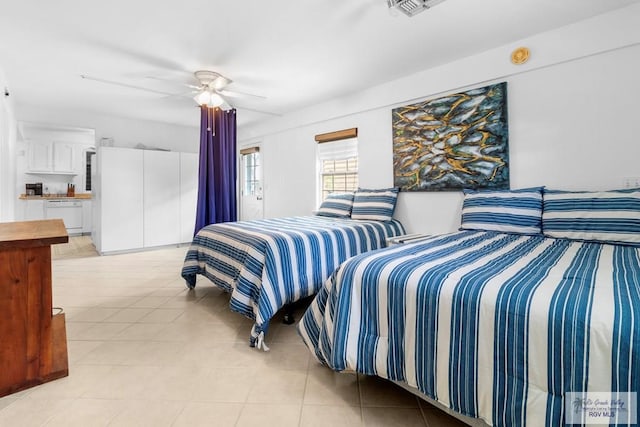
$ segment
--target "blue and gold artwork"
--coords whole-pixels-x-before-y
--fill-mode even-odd
[[[394,184],[403,191],[444,191],[466,189],[509,189],[507,101],[507,84],[504,82],[393,109],[393,144]]]

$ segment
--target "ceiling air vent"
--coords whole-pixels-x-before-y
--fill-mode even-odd
[[[445,0],[387,0],[388,6],[390,8],[394,8],[411,17],[442,2]]]

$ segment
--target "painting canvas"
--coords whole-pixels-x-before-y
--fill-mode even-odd
[[[504,82],[393,109],[393,154],[395,186],[400,187],[402,191],[445,191],[465,189],[509,189],[507,101],[507,86]]]

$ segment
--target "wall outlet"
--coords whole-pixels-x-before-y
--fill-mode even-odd
[[[640,188],[640,177],[624,177],[623,180],[623,184],[624,188]]]

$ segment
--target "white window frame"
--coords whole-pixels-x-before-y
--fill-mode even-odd
[[[341,140],[328,142],[317,144],[317,174],[317,187],[316,191],[317,205],[319,207],[324,199],[323,194],[323,177],[327,175],[340,175],[351,174],[355,172],[356,180],[355,188],[353,190],[357,189],[359,176],[358,173],[359,164],[353,172],[324,173],[323,168],[323,162],[327,160],[344,160],[354,158],[359,163],[358,156],[358,143],[357,138],[350,138]]]
[[[255,178],[262,175],[262,158],[259,149],[257,149],[248,153],[241,153],[241,172],[243,175],[241,181],[242,181],[241,196],[248,196],[259,195],[262,189],[255,186],[261,183],[261,179],[257,179]],[[254,162],[257,156],[257,163],[249,165],[245,163],[244,159],[252,158]],[[249,174],[252,179],[247,179],[248,168],[250,168],[253,173]],[[251,183],[251,189],[247,192],[247,185]]]

